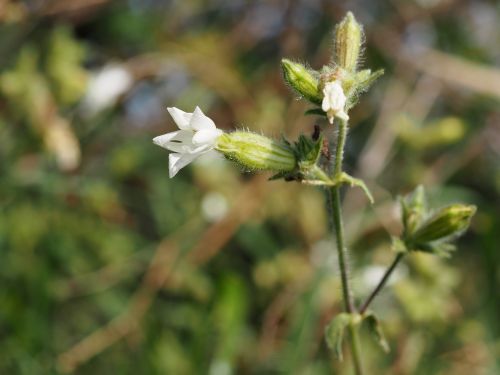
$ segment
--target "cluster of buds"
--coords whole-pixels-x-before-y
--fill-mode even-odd
[[[283,140],[275,141],[264,136],[244,131],[225,133],[216,127],[215,123],[200,110],[197,106],[193,113],[188,113],[176,108],[167,108],[179,129],[175,131],[154,138],[154,143],[172,152],[169,156],[169,173],[172,178],[183,168],[201,155],[213,150],[220,152],[228,159],[236,162],[246,170],[266,170],[275,172],[275,178],[309,180],[315,184],[334,184],[347,182],[330,180],[317,164],[319,160],[322,142],[302,136],[297,143],[293,145]],[[294,90],[317,107],[314,111],[319,112],[328,118],[331,124],[335,118],[345,121],[349,120],[348,111],[355,102],[358,94],[366,89],[382,72],[373,73],[369,70],[357,70],[360,57],[363,38],[363,30],[350,11],[335,29],[333,60],[319,72],[307,68],[303,65],[286,59],[281,60],[285,79]]]
[[[406,197],[401,199],[401,206],[403,226],[403,233],[400,239],[394,239],[395,250],[399,252],[416,251],[421,251],[428,252],[443,256],[449,256],[450,251],[454,250],[454,246],[449,242],[466,231],[470,224],[470,220],[476,211],[475,205],[455,204],[444,207],[432,213],[430,213],[426,203],[423,187],[419,186],[415,191]]]
[[[319,71],[308,68],[302,64],[286,59],[282,59],[282,67],[285,80],[296,93],[313,104],[319,106],[314,112],[319,112],[326,116],[331,124],[337,118],[344,121],[349,120],[348,111],[357,101],[359,94],[367,90],[374,81],[384,73],[380,70],[373,72],[369,69],[358,70],[364,36],[362,27],[356,20],[352,13],[348,12],[346,16],[335,28],[334,47],[334,53],[330,62]]]

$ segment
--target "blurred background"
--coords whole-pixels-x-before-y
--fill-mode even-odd
[[[352,250],[352,280],[358,301],[366,297],[394,256],[390,249],[390,235],[401,231],[396,197],[423,182],[435,207],[459,200],[479,206],[470,231],[458,241],[458,250],[450,260],[420,254],[410,256],[372,307],[380,317],[392,351],[386,356],[363,331],[363,350],[368,374],[418,374],[491,375],[500,373],[500,244],[500,4],[493,0],[284,1],[112,0],[1,0],[0,5],[0,374],[280,374],[351,374],[348,351],[344,364],[335,360],[324,343],[323,330],[330,318],[342,309],[338,271],[321,190],[282,181],[267,182],[268,175],[246,173],[220,158],[207,156],[180,172],[176,179],[168,179],[168,152],[152,144],[152,137],[176,129],[165,108],[172,105],[191,112],[197,104],[224,130],[243,128],[293,140],[302,132],[310,133],[318,118],[302,115],[310,107],[289,91],[281,79],[280,58],[285,57],[307,62],[316,70],[330,60],[333,27],[350,9],[366,27],[364,67],[387,71],[351,113],[351,129],[346,152],[346,170],[368,182],[377,202],[371,207],[358,189],[347,191],[344,200],[348,242]]]

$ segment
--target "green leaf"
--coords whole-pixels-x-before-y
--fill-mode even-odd
[[[328,347],[333,351],[341,362],[343,358],[342,351],[342,343],[344,336],[344,331],[347,326],[351,321],[351,315],[347,313],[341,313],[333,318],[327,326],[325,330],[325,337]]]
[[[364,315],[364,319],[363,320],[367,322],[370,332],[376,341],[384,352],[388,353],[390,350],[388,343],[384,335],[379,321],[377,317],[372,312],[368,312],[368,313]]]
[[[374,203],[374,199],[371,193],[366,185],[363,180],[355,178],[345,173],[342,173],[341,177],[341,181],[347,183],[348,183],[352,186],[356,186],[361,188],[363,190],[372,205]]]

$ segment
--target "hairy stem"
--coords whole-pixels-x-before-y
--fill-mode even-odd
[[[335,233],[341,279],[343,297],[344,307],[346,312],[351,313],[355,310],[351,290],[349,284],[349,274],[347,252],[344,243],[344,239],[342,215],[340,197],[340,187],[335,186],[330,189],[330,200],[333,228]]]
[[[387,269],[380,282],[362,305],[359,312],[362,314],[365,312],[373,300],[379,293],[382,289],[388,280],[390,276],[396,267],[403,257],[405,253],[401,253],[396,256],[393,262],[388,269]]]
[[[341,279],[343,298],[345,311],[349,313],[355,312],[354,302],[349,284],[347,250],[344,244],[344,236],[340,195],[340,186],[333,186],[329,192],[329,203],[331,210],[333,228],[335,232],[338,255],[339,266],[341,275]],[[347,132],[347,122],[342,120],[339,123],[339,127],[333,172],[333,177],[338,179],[341,175],[344,149]],[[352,354],[356,375],[362,375],[363,373],[361,362],[360,345],[358,334],[358,327],[350,325],[351,346]]]

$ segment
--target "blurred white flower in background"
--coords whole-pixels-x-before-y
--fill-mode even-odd
[[[381,280],[387,270],[387,266],[375,265],[371,265],[363,268],[361,272],[360,279],[360,285],[359,286],[364,293],[365,293],[373,289]],[[394,271],[387,281],[386,286],[389,286],[394,284],[398,281],[405,277],[407,273],[407,269],[404,265],[400,264],[398,268],[394,270]]]
[[[205,219],[210,222],[214,222],[219,220],[223,218],[226,214],[228,210],[228,204],[227,200],[223,194],[216,192],[208,192],[203,198],[201,204],[201,208],[202,214]]]
[[[153,139],[154,143],[173,152],[169,156],[169,174],[170,178],[174,177],[180,170],[201,155],[213,149],[216,145],[218,137],[223,134],[223,131],[217,128],[212,120],[203,113],[199,107],[196,107],[193,113],[188,113],[174,107],[167,109],[180,130],[164,134]]]
[[[90,79],[85,97],[83,101],[83,108],[86,115],[93,115],[113,105],[117,102],[118,98],[130,89],[133,83],[133,78],[130,72],[120,65],[115,64],[111,64],[92,74]]]

